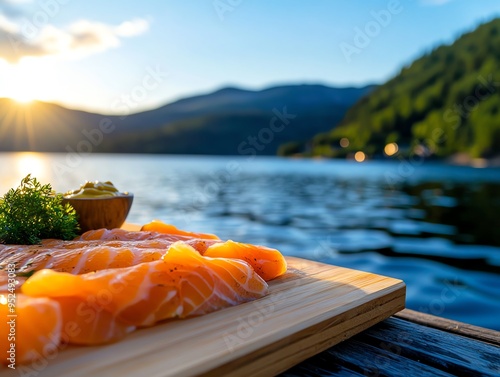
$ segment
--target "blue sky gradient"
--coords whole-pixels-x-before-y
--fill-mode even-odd
[[[0,97],[14,96],[21,88],[32,93],[34,98],[62,103],[68,106],[108,113],[118,111],[112,104],[124,95],[129,95],[140,86],[149,69],[159,69],[169,75],[134,103],[133,111],[155,107],[182,97],[211,91],[228,85],[254,89],[285,83],[322,83],[335,86],[360,85],[383,82],[396,74],[402,67],[439,44],[450,43],[463,32],[469,31],[479,24],[500,15],[500,2],[491,0],[476,1],[414,0],[369,1],[351,0],[273,0],[131,1],[65,0],[45,25],[60,30],[68,30],[74,22],[84,20],[115,26],[127,21],[140,19],[148,25],[147,29],[125,37],[119,33],[119,44],[81,56],[72,52],[49,56],[23,57],[20,61],[8,63],[0,58]],[[12,16],[4,9],[4,18],[18,24],[31,20],[44,2],[10,2],[22,11],[22,15]],[[365,31],[371,24],[372,34],[368,43],[347,59],[341,47],[347,44],[356,47],[354,39],[358,30]],[[386,14],[391,7],[399,10],[386,24],[375,27],[373,12]]]

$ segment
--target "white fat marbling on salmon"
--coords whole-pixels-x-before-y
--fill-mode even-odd
[[[131,267],[101,270],[94,273],[75,275],[47,270],[37,272],[23,285],[23,292],[29,295],[47,297],[52,299],[77,297],[86,300],[90,297],[99,298],[106,292],[106,300],[92,300],[115,319],[110,327],[96,316],[92,331],[107,331],[98,338],[103,342],[112,339],[124,324],[138,327],[149,326],[163,319],[200,315],[248,301],[264,296],[267,292],[267,284],[253,269],[248,263],[242,260],[202,257],[193,247],[181,242],[173,244],[160,260],[142,263]]]

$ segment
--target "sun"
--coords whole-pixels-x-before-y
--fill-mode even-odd
[[[11,99],[21,104],[28,104],[37,99],[27,90],[24,92],[20,91],[17,93],[11,93],[9,96]]]
[[[38,98],[39,91],[41,86],[40,73],[36,73],[25,66],[20,64],[12,67],[11,72],[10,79],[7,83],[8,89],[7,93],[8,97],[20,103],[26,104]]]
[[[0,97],[4,96],[23,104],[28,104],[35,100],[39,100],[46,101],[51,99],[54,95],[58,93],[60,84],[54,78],[54,68],[47,62],[41,59],[35,60],[26,60],[13,64],[8,64],[2,67],[1,78],[2,85]]]

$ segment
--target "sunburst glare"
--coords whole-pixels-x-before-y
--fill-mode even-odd
[[[42,177],[47,175],[47,170],[45,158],[42,153],[35,153],[27,152],[25,153],[19,153],[17,159],[17,171],[19,180],[29,174],[36,177]]]
[[[26,58],[15,64],[10,64],[2,62],[1,66],[3,79],[1,94],[14,100],[20,103],[28,103],[34,100],[50,101],[60,92],[61,84],[53,79],[54,75],[54,68],[48,59],[32,59]]]

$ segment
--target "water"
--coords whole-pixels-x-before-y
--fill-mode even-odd
[[[172,156],[116,155],[96,155],[86,156],[31,154],[0,154],[0,193],[16,185],[30,171],[43,182],[51,182],[59,192],[75,188],[85,180],[112,180],[118,188],[135,193],[134,203],[128,218],[129,222],[144,223],[157,218],[189,230],[217,233],[222,238],[267,245],[280,249],[283,253],[403,279],[407,285],[407,307],[432,314],[494,329],[500,330],[500,169],[460,167],[410,161],[353,163],[344,161],[292,160],[268,158]]]

